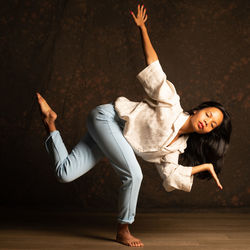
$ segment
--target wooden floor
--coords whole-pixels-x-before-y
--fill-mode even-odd
[[[40,249],[44,250],[51,249],[58,249],[62,250],[67,249],[73,250],[84,249],[96,249],[107,250],[118,249],[128,249],[128,247],[119,244],[114,241],[116,227],[115,214],[106,213],[102,214],[92,213],[84,213],[77,211],[62,211],[43,209],[36,210],[20,209],[0,209],[0,249],[8,250],[21,249]],[[219,249],[230,250],[250,250],[250,215],[249,210],[237,210],[206,210],[179,212],[151,213],[139,213],[136,218],[136,222],[132,225],[131,230],[135,236],[140,238],[145,245],[144,249],[165,250],[215,250]]]

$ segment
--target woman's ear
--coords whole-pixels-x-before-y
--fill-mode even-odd
[[[196,114],[197,112],[197,110],[194,110],[193,113]]]

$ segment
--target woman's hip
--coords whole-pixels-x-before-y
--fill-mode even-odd
[[[117,123],[122,130],[124,130],[123,129],[125,125],[125,121],[119,117],[118,113],[115,110],[115,108],[113,102],[111,102],[111,103],[99,105],[93,109],[92,109],[88,115],[88,122],[99,121],[105,121],[113,123]]]

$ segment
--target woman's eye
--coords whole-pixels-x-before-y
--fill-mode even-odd
[[[206,112],[207,117],[211,117],[211,112]]]

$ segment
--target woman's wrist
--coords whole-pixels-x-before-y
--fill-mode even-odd
[[[138,27],[143,31],[143,30],[147,30],[146,26],[144,25],[146,24],[143,24]]]
[[[214,166],[210,163],[205,163],[207,164],[204,164],[207,171],[210,171],[211,167],[212,167]]]
[[[209,171],[210,167],[210,164],[204,163],[206,164],[203,164],[192,167],[192,175],[195,174],[205,171]]]

